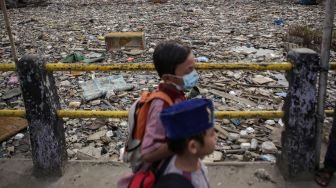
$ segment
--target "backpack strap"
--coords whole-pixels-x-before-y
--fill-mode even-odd
[[[174,104],[174,102],[171,98],[171,97],[166,94],[165,92],[161,91],[153,91],[150,96],[150,97],[146,100],[151,101],[154,99],[160,99],[166,102],[166,104],[167,102],[169,106]]]
[[[147,120],[148,113],[153,99],[158,99],[163,100],[166,104],[170,105],[169,106],[173,104],[173,100],[165,93],[161,91],[155,91],[151,92],[143,92],[140,98],[136,112],[135,117],[134,115],[135,123],[136,127],[132,133],[134,138],[138,139],[138,140],[142,141],[143,138],[145,133],[145,127]],[[138,128],[137,125],[142,125]]]
[[[172,160],[173,156],[173,155],[163,160],[154,162],[151,167],[154,171],[155,172],[156,180],[158,180],[163,174],[171,160]]]

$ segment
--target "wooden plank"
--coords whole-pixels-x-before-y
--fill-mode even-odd
[[[13,136],[19,132],[23,130],[27,127],[27,120],[23,118],[17,117],[0,117],[0,142],[1,142]]]
[[[229,133],[219,125],[217,124],[214,125],[215,130],[216,130],[226,139],[228,137]]]

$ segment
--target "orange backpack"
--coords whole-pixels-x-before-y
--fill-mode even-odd
[[[128,114],[128,137],[125,144],[125,149],[123,159],[124,162],[129,162],[133,172],[137,172],[143,163],[143,161],[141,158],[141,145],[145,132],[147,121],[148,112],[151,105],[152,99],[160,99],[169,104],[169,106],[173,104],[173,100],[165,93],[161,91],[155,91],[151,92],[143,92],[140,98],[135,101],[131,107]]]

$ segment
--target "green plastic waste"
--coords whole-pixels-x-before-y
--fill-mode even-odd
[[[60,61],[63,63],[68,63],[81,62],[89,64],[96,62],[100,62],[104,60],[105,58],[105,53],[104,53],[99,57],[90,59],[85,57],[85,56],[80,53],[76,52],[74,52],[68,55]]]

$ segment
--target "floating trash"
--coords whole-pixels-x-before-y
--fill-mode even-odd
[[[204,56],[201,56],[194,59],[198,62],[207,62],[210,60],[208,58]]]
[[[274,19],[273,24],[278,25],[285,25],[286,23],[286,21],[279,19],[276,20],[275,21]]]
[[[129,90],[133,88],[133,85],[129,84],[127,84],[121,75],[113,75],[108,77],[96,78],[92,80],[82,83],[81,86],[83,90],[83,97],[85,101],[87,101],[98,98],[104,96],[107,92],[111,90],[116,91],[122,91]]]

